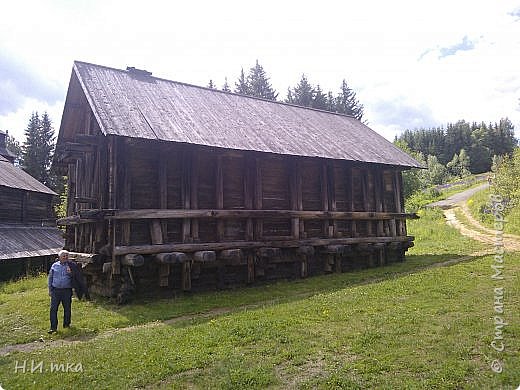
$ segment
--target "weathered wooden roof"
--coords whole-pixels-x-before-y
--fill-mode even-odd
[[[45,193],[53,195],[57,195],[56,193],[34,178],[20,168],[14,165],[1,155],[0,158],[0,186],[10,187],[12,188],[36,192]]]
[[[75,62],[72,77],[76,76],[104,134],[203,145],[222,148],[335,159],[386,164],[407,167],[420,167],[419,163],[361,122],[350,116],[240,95],[157,78],[142,72],[120,70],[81,62]],[[64,116],[67,108],[66,102]]]
[[[0,224],[0,260],[14,259],[19,258],[44,256],[57,254],[63,248],[64,242],[61,231],[54,227],[45,227],[20,225]]]

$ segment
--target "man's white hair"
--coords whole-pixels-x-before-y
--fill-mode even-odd
[[[63,255],[67,255],[70,253],[66,250],[60,250],[58,253],[58,257],[61,257]]]

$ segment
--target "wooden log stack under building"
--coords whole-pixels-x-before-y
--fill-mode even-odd
[[[211,288],[225,288],[278,278],[302,278],[323,273],[342,272],[361,267],[372,267],[403,260],[406,250],[413,245],[413,237],[407,235],[406,220],[417,216],[404,212],[401,171],[421,165],[353,117],[154,78],[149,72],[131,68],[120,70],[75,61],[62,119],[54,164],[68,176],[68,216],[58,221],[66,227],[66,247],[84,266],[92,291],[124,301],[130,294],[174,290],[187,291]]]

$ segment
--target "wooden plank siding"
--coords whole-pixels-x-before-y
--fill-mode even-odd
[[[392,167],[343,161],[215,149],[207,147],[116,137],[98,143],[94,152],[87,151],[69,162],[69,197],[94,199],[95,203],[76,202],[69,211],[71,224],[64,220],[67,229],[65,248],[80,253],[106,253],[111,265],[108,275],[92,270],[92,283],[101,294],[112,295],[137,288],[130,283],[127,275],[132,274],[143,286],[187,290],[215,284],[220,288],[279,277],[306,276],[326,272],[341,272],[359,264],[371,266],[401,259],[412,238],[407,236],[405,219],[412,216],[404,213],[401,170]],[[154,264],[154,257],[167,258],[169,252],[184,252],[189,258],[181,264]],[[130,271],[124,257],[148,257],[142,270]],[[214,265],[193,260],[205,258],[205,250],[217,259]],[[237,252],[236,260],[226,260],[218,255],[227,251]],[[347,255],[335,253],[337,246],[350,248]]]
[[[108,170],[109,185],[102,184],[107,177],[105,152],[111,149],[105,145],[95,153],[85,153],[86,157],[69,164],[69,193],[86,198],[99,199],[97,204],[111,204],[113,208],[121,210],[159,209],[172,210],[281,210],[403,213],[400,170],[385,167],[367,166],[341,161],[328,162],[324,159],[288,157],[233,151],[218,151],[210,148],[127,139],[117,139],[116,167]],[[261,219],[228,218],[217,221],[213,218],[198,220],[172,218],[160,224],[165,242],[209,242],[271,239],[276,238],[360,237],[405,235],[405,224],[400,222],[345,219],[319,219],[279,218],[275,216]],[[117,231],[124,236],[116,239],[117,243],[142,245],[151,243],[149,221],[133,220]],[[88,204],[77,203],[72,214],[88,209]],[[84,168],[86,163],[97,168],[93,171]]]

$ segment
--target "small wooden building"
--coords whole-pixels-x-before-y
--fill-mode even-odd
[[[48,263],[64,245],[61,231],[55,227],[55,219],[52,207],[53,197],[57,195],[47,187],[13,164],[14,156],[5,146],[5,133],[0,132],[0,280],[6,280],[28,272],[34,269],[45,271]]]
[[[401,171],[421,165],[362,123],[352,117],[155,78],[149,72],[132,68],[121,70],[80,62],[74,62],[58,139],[55,163],[68,175],[68,216],[58,222],[67,227],[66,248],[76,253],[77,260],[84,261],[93,290],[123,300],[131,291],[182,290],[230,286],[275,278],[305,277],[312,274],[344,271],[357,267],[382,265],[388,262],[403,260],[405,251],[413,244],[413,237],[407,236],[406,219],[415,216],[404,213]]]

